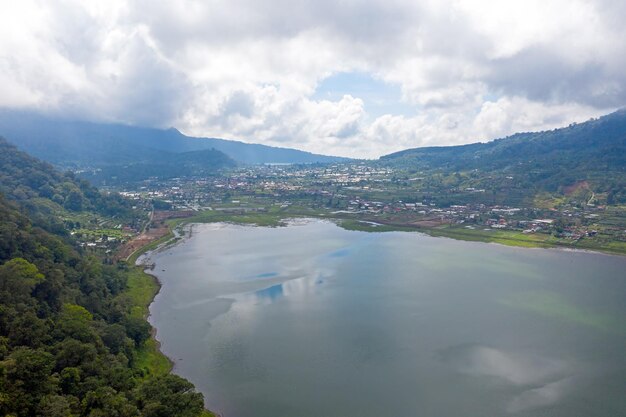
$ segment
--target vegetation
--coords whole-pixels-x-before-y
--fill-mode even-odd
[[[519,231],[476,228],[468,228],[461,225],[443,225],[432,227],[392,220],[382,217],[357,215],[347,213],[330,215],[324,211],[291,207],[286,209],[247,213],[216,211],[203,211],[192,217],[169,221],[171,229],[184,223],[198,223],[229,222],[239,224],[250,224],[258,226],[273,227],[284,226],[289,218],[317,218],[336,222],[341,227],[347,230],[370,232],[391,232],[396,231],[411,232],[418,232],[437,237],[445,237],[460,240],[500,244],[510,246],[533,248],[552,248],[556,247],[572,249],[597,251],[611,254],[626,255],[626,242],[600,239],[581,239],[576,241],[559,238],[551,234],[526,234]],[[152,250],[174,238],[172,233],[148,245],[144,250]]]
[[[73,214],[86,211],[106,216],[129,219],[135,217],[130,202],[115,193],[103,193],[86,181],[78,178],[71,171],[63,174],[54,169],[50,164],[43,162],[20,151],[0,136],[0,192],[18,204],[21,209],[25,210],[38,226],[57,234],[62,234],[66,232],[65,226],[61,220],[64,214]]]
[[[133,183],[150,178],[158,178],[163,179],[184,176],[201,176],[205,177],[214,175],[219,169],[234,166],[235,162],[229,157],[223,153],[214,149],[181,153],[157,152],[155,157],[149,159],[123,164],[110,164],[91,170],[82,172],[82,177],[95,183],[102,184],[120,184]]]
[[[138,299],[134,296],[135,288],[129,286],[129,275],[115,267],[103,265],[96,259],[85,257],[57,237],[35,226],[3,198],[0,202],[0,241],[2,248],[0,255],[0,384],[3,395],[0,401],[0,414],[25,416],[38,415],[50,416],[83,415],[88,416],[111,415],[129,416],[184,415],[198,415],[203,407],[202,396],[194,392],[190,384],[176,376],[160,373],[146,378],[146,370],[137,366],[138,353],[150,338],[150,326],[135,312]],[[177,414],[168,414],[173,405],[182,411]]]
[[[160,289],[155,277],[148,275],[139,267],[132,267],[128,272],[127,288],[125,294],[130,298],[131,302],[130,317],[138,321],[145,322],[148,315],[148,307]],[[168,374],[171,370],[171,363],[167,357],[160,352],[158,342],[153,338],[149,338],[140,346],[136,349],[135,362],[135,368],[141,370],[145,375],[156,376],[160,376]]]
[[[139,270],[123,265],[104,265],[101,259],[88,255],[73,242],[58,214],[79,209],[73,202],[80,201],[80,211],[91,210],[120,215],[128,212],[127,203],[113,204],[116,198],[103,194],[86,183],[55,171],[48,165],[28,157],[3,141],[0,156],[0,187],[11,201],[0,194],[0,415],[54,417],[59,416],[204,416],[203,398],[188,381],[168,373],[170,368],[151,337],[151,327],[145,320],[147,307],[159,286]],[[62,204],[53,200],[57,194],[65,199]],[[30,200],[21,198],[20,192],[31,194]],[[49,188],[52,195],[41,193]],[[31,206],[33,198],[41,200]]]
[[[503,184],[494,183],[493,178],[478,185],[497,191],[501,187],[506,187],[509,200],[517,193],[531,197],[542,192],[568,193],[567,188],[586,182],[597,192],[606,194],[606,204],[626,203],[626,110],[621,110],[604,117],[564,128],[535,133],[521,133],[505,138],[486,143],[477,143],[460,146],[420,148],[406,150],[385,156],[379,160],[383,164],[406,168],[415,172],[424,171],[455,174],[458,180],[462,180],[462,175],[471,176],[473,172],[505,174],[514,180],[514,186],[507,184],[506,177],[499,175]],[[436,176],[428,175],[436,181]]]

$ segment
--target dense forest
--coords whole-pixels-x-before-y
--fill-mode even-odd
[[[107,185],[118,185],[137,182],[150,178],[167,179],[188,176],[208,177],[217,174],[220,169],[236,166],[235,162],[223,153],[213,149],[179,153],[159,152],[159,156],[149,160],[138,158],[138,162],[118,164],[105,165],[95,169],[81,171],[80,176],[96,184]]]
[[[145,320],[130,314],[131,303],[126,293],[128,275],[123,266],[104,265],[100,259],[86,255],[63,229],[56,210],[92,210],[119,216],[130,214],[128,204],[118,196],[103,194],[86,182],[56,171],[48,165],[26,155],[1,140],[0,161],[0,366],[0,415],[53,417],[78,416],[160,416],[196,416],[203,412],[203,398],[188,381],[174,375],[152,376],[135,365],[136,351],[150,337],[151,327]]]
[[[37,225],[56,233],[64,233],[64,228],[55,215],[64,210],[73,212],[90,211],[103,215],[128,219],[135,215],[132,211],[130,202],[115,193],[103,193],[87,181],[76,177],[72,172],[61,173],[45,162],[39,160],[19,150],[5,139],[0,137],[0,192],[8,199],[15,201],[21,209],[26,211]]]
[[[139,181],[153,177],[164,179],[174,177],[199,175],[206,176],[214,174],[220,169],[235,166],[235,161],[222,152],[214,149],[206,149],[188,152],[174,152],[133,145],[128,141],[113,139],[90,144],[88,140],[77,150],[69,150],[67,155],[71,161],[77,158],[75,162],[64,164],[70,167],[89,167],[80,171],[83,178],[97,184],[119,184]],[[13,188],[13,181],[6,184],[6,190],[22,200],[26,201],[34,197],[50,198],[58,204],[64,204],[68,193],[75,191],[87,198],[78,199],[75,192],[72,201],[90,203],[89,208],[96,208],[100,210],[111,210],[115,208],[103,205],[107,201],[93,201],[98,193],[88,181],[77,181],[71,173],[64,174],[67,180],[60,182],[62,189],[52,190],[45,186],[49,183],[47,176],[62,175],[50,173],[50,164],[38,160],[24,153],[9,152],[8,148],[14,146],[0,137],[0,150],[8,155],[0,157],[0,164],[13,167],[2,171],[8,176],[15,174],[25,177],[19,188]],[[47,146],[49,159],[56,160],[55,156],[65,148],[52,145]],[[19,172],[23,163],[37,172]],[[23,187],[31,188],[34,192],[24,193]]]

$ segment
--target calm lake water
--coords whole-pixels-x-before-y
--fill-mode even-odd
[[[151,322],[157,328],[163,351],[175,362],[175,372],[191,380],[204,395],[208,406],[228,417],[474,417],[517,416],[583,417],[626,415],[626,259],[607,255],[554,250],[524,249],[430,237],[415,233],[371,233],[346,231],[327,221],[300,221],[279,229],[221,224],[195,225],[192,237],[177,246],[151,256],[163,286],[151,307]]]

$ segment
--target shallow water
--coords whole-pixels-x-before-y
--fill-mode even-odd
[[[415,233],[371,233],[346,231],[327,221],[300,221],[284,228],[266,228],[223,224],[195,225],[193,237],[176,246],[151,256],[163,286],[151,307],[151,318],[164,352],[175,361],[175,372],[191,380],[204,395],[208,406],[228,417],[253,417],[508,416],[626,416],[626,259],[607,255],[554,250],[524,249],[430,237]]]

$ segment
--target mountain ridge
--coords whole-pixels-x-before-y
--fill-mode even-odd
[[[621,109],[607,115],[580,123],[573,123],[569,126],[555,129],[535,132],[522,132],[485,142],[476,142],[467,144],[451,146],[440,146],[411,148],[381,156],[379,160],[384,161],[430,154],[437,154],[456,153],[456,156],[467,157],[467,152],[473,152],[472,157],[480,157],[490,151],[494,153],[501,151],[503,147],[526,145],[531,142],[536,142],[557,139],[561,136],[563,140],[559,141],[558,145],[580,145],[580,142],[567,143],[568,140],[573,140],[575,136],[581,137],[586,136],[585,140],[587,144],[594,144],[592,135],[599,134],[601,129],[605,137],[609,134],[609,139],[618,141],[618,146],[626,146],[626,109]],[[567,148],[571,146],[563,146]]]
[[[191,152],[212,149],[222,152],[239,163],[246,164],[273,163],[329,163],[350,160],[347,158],[315,154],[305,151],[217,138],[198,138],[185,135],[175,128],[161,129],[118,124],[110,124],[56,119],[32,112],[9,110],[0,110],[0,135],[9,138],[19,147],[30,154],[59,166],[77,168],[115,162],[132,162],[143,156],[154,154],[156,150],[176,153]]]
[[[564,193],[571,187],[584,182],[591,185],[595,192],[606,193],[608,203],[626,203],[626,110],[622,109],[599,118],[561,128],[546,131],[519,133],[485,143],[476,143],[457,146],[408,149],[381,157],[376,163],[412,172],[480,174],[484,179],[479,188],[493,186],[497,181],[489,178],[507,177],[516,184],[518,190],[529,190]]]

